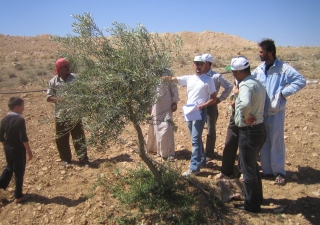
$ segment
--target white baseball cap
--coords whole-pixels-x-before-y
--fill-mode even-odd
[[[239,71],[247,68],[251,65],[250,64],[248,60],[248,59],[243,56],[237,56],[239,57],[232,58],[230,66],[231,70],[235,71]]]
[[[205,61],[203,57],[201,56],[203,55],[199,55],[195,56],[193,61],[196,62],[201,62],[205,63]]]
[[[202,58],[205,58],[203,59],[207,62],[213,63],[213,57],[209,54],[204,54],[203,53]]]

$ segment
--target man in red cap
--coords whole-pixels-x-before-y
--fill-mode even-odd
[[[85,136],[83,128],[82,121],[80,120],[75,124],[71,126],[64,122],[59,121],[59,116],[61,115],[62,111],[56,107],[56,123],[55,121],[56,129],[56,142],[59,153],[60,158],[62,161],[62,165],[65,166],[71,162],[72,156],[69,141],[70,132],[72,137],[76,153],[78,158],[83,166],[88,167],[89,165]],[[47,92],[47,101],[56,104],[58,100],[57,93],[63,84],[71,82],[76,79],[76,75],[70,72],[70,64],[68,60],[64,58],[59,58],[55,63],[55,75],[49,82],[49,86]]]

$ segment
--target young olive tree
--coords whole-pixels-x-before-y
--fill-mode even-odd
[[[100,30],[89,13],[81,15],[72,15],[77,21],[72,24],[73,30],[77,35],[67,35],[66,37],[54,36],[53,40],[58,42],[67,52],[66,58],[72,59],[70,65],[76,67],[79,75],[75,81],[63,86],[57,95],[62,99],[57,106],[67,111],[61,119],[72,123],[82,118],[85,128],[89,133],[88,143],[103,145],[111,141],[116,141],[127,124],[132,124],[136,132],[139,148],[139,154],[141,158],[152,172],[157,183],[162,185],[162,176],[150,159],[146,156],[144,136],[140,125],[144,123],[149,119],[148,110],[156,100],[156,88],[161,81],[160,75],[165,69],[170,67],[181,45],[181,40],[176,36],[161,36],[155,33],[149,33],[145,27],[139,24],[134,29],[122,23],[112,22],[113,27]]]

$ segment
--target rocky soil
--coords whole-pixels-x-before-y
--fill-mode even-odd
[[[24,191],[32,197],[26,202],[20,205],[13,202],[14,181],[6,191],[0,191],[0,197],[8,200],[0,202],[0,225],[15,224],[109,224],[105,219],[106,212],[111,212],[115,215],[120,214],[123,209],[115,199],[96,185],[100,176],[107,176],[116,168],[125,169],[135,167],[140,160],[138,155],[131,149],[136,147],[133,141],[134,134],[126,133],[122,135],[129,144],[111,144],[101,151],[89,146],[88,154],[93,166],[88,168],[81,167],[74,158],[74,163],[65,168],[61,166],[55,144],[53,106],[45,101],[45,92],[36,92],[7,94],[11,92],[21,92],[46,89],[45,83],[53,74],[53,63],[56,58],[55,53],[57,46],[48,40],[48,35],[33,37],[15,37],[0,35],[0,118],[7,114],[7,101],[12,96],[18,95],[25,99],[25,116],[30,143],[35,156],[33,160],[27,163],[24,186]],[[290,62],[309,79],[307,87],[289,98],[286,113],[285,139],[287,150],[286,166],[287,174],[287,184],[283,186],[274,185],[274,178],[263,179],[263,188],[265,200],[261,214],[254,214],[233,209],[233,201],[226,203],[228,210],[222,214],[225,224],[320,224],[320,141],[319,114],[320,102],[318,77],[320,48],[300,47],[302,48],[279,47],[278,51],[279,57]],[[231,57],[239,52],[249,58],[253,67],[259,64],[255,43],[230,35],[206,31],[201,33],[184,32],[180,33],[185,43],[180,59],[173,67],[176,75],[193,73],[192,64],[193,55],[200,52],[207,52],[212,54],[216,60],[215,69],[219,72],[223,72]],[[188,131],[180,108],[186,101],[186,88],[179,88],[180,100],[174,119],[179,128],[175,135],[177,161],[173,163],[178,170],[183,171],[188,168],[191,147]],[[217,183],[214,177],[220,170],[226,130],[230,114],[227,109],[228,102],[221,102],[219,106],[219,116],[217,127],[216,159],[210,162],[208,168],[203,169],[198,178],[207,181],[215,188]],[[0,170],[6,166],[4,153],[0,151]],[[232,82],[233,77],[227,73],[223,75]],[[143,127],[145,134],[148,127]],[[203,135],[205,139],[206,129]]]

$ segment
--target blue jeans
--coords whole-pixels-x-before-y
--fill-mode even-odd
[[[240,167],[243,174],[244,179],[245,199],[244,203],[246,211],[255,212],[260,212],[261,206],[263,199],[262,184],[258,166],[257,162],[257,158],[262,147],[266,139],[266,129],[264,123],[260,123],[251,127],[248,126],[244,127],[239,127],[239,141],[240,163]]]
[[[201,164],[205,165],[206,161],[206,157],[202,140],[202,134],[204,126],[206,119],[206,113],[207,115],[206,109],[204,109],[200,112],[202,119],[203,120],[189,121],[187,123],[190,133],[192,144],[192,152],[190,166],[190,170],[194,172],[195,171],[200,171],[200,166]]]

